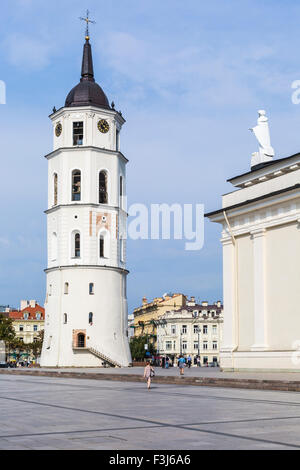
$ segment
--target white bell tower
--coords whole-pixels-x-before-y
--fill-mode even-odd
[[[105,363],[118,366],[127,366],[132,362],[127,334],[128,318],[126,291],[126,227],[127,215],[124,201],[126,193],[126,168],[127,160],[120,150],[120,133],[125,120],[109,103],[101,87],[95,83],[91,47],[88,35],[84,46],[81,82],[69,92],[64,108],[54,111],[50,118],[53,124],[54,150],[46,157],[48,161],[48,208],[47,212],[48,255],[45,333],[41,362],[42,367],[99,367]]]

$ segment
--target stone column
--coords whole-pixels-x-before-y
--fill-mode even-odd
[[[223,247],[223,286],[224,308],[224,318],[223,341],[221,347],[221,353],[230,353],[237,349],[238,343],[238,326],[237,311],[236,288],[236,248],[231,237],[226,237],[221,240]]]
[[[265,270],[265,229],[258,229],[251,232],[251,236],[253,243],[253,256],[254,278],[254,343],[251,348],[252,351],[262,351],[268,349],[267,340],[267,326],[266,303],[266,293]]]

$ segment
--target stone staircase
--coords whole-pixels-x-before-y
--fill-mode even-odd
[[[122,366],[121,364],[114,360],[110,358],[103,353],[93,347],[88,348],[88,350],[93,354],[105,362],[114,367],[116,367],[121,368]]]

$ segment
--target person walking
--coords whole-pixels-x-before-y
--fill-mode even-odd
[[[178,366],[180,371],[180,375],[183,376],[184,374],[185,360],[183,356],[181,354],[178,360]]]
[[[188,355],[187,361],[189,369],[190,368],[192,363],[192,359],[190,355]]]
[[[149,391],[151,387],[151,378],[155,376],[154,368],[151,366],[150,361],[147,361],[146,366],[144,370],[144,378],[145,378],[147,382],[147,387]]]

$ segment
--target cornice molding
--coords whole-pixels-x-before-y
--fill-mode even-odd
[[[62,107],[54,113],[50,114],[49,117],[52,121],[60,118],[65,114],[75,114],[79,112],[79,113],[92,112],[96,114],[102,114],[115,117],[118,122],[123,125],[126,121],[124,117],[118,111],[111,109],[100,108],[93,106],[84,106],[80,107],[78,106],[76,107]]]
[[[45,269],[44,271],[46,274],[51,272],[72,269],[89,269],[110,270],[118,272],[122,274],[128,275],[129,271],[125,269],[117,267],[111,266],[88,265],[65,265],[63,266],[57,266]]]
[[[90,207],[94,209],[101,209],[107,211],[107,210],[116,212],[121,213],[122,213],[127,217],[128,217],[128,213],[121,208],[117,206],[112,206],[103,204],[89,203],[84,203],[76,202],[78,203],[63,204],[57,205],[50,208],[44,211],[45,214],[49,214],[57,211],[62,208],[75,208],[86,207]]]
[[[46,155],[45,156],[46,159],[49,160],[59,154],[63,152],[76,151],[95,151],[100,153],[104,153],[116,156],[121,158],[126,162],[124,163],[128,163],[129,161],[120,151],[116,151],[98,147],[92,146],[75,146],[71,147],[60,147]]]
[[[256,229],[250,231],[250,234],[253,239],[256,238],[264,237],[264,236],[266,232],[266,228],[264,227],[260,227]]]
[[[215,222],[223,223],[224,219],[223,211],[226,211],[227,215],[231,217],[236,217],[245,213],[250,212],[256,211],[261,208],[281,203],[296,197],[300,197],[300,183],[297,184],[274,192],[273,192],[229,206],[210,213],[206,213],[205,217],[209,218]],[[275,199],[279,195],[281,199]],[[229,210],[233,213],[228,214]],[[252,205],[255,207],[248,207]],[[296,191],[298,193],[292,193]]]

